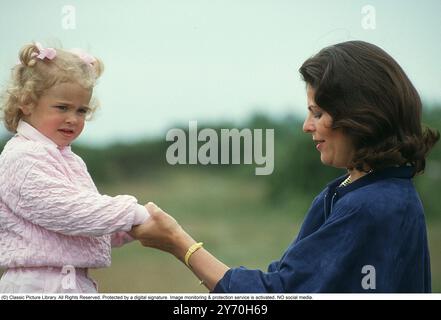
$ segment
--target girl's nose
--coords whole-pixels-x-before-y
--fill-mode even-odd
[[[77,120],[77,118],[75,114],[73,113],[69,113],[66,118],[66,123],[73,124],[75,124]]]

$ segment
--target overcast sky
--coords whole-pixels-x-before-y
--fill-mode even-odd
[[[95,91],[102,105],[94,120],[88,123],[80,141],[89,144],[99,144],[117,141],[129,141],[152,135],[165,136],[165,132],[176,123],[187,124],[189,120],[206,121],[226,120],[241,121],[256,111],[263,111],[278,117],[290,111],[302,116],[306,113],[304,84],[300,80],[298,69],[304,60],[326,45],[347,40],[364,40],[381,46],[400,63],[426,101],[441,101],[441,0],[408,1],[310,0],[306,1],[284,0],[162,0],[98,1],[16,0],[0,2],[0,79],[3,85],[8,78],[11,66],[16,62],[19,49],[30,41],[39,41],[46,45],[62,44],[64,48],[84,48],[104,61],[106,69]],[[75,25],[72,30],[72,11],[62,11],[67,4],[75,8]],[[365,27],[372,27],[372,8],[375,9],[375,29]]]

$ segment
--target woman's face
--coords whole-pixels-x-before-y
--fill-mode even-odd
[[[320,153],[322,163],[331,166],[341,168],[347,168],[354,154],[354,147],[348,136],[344,135],[341,129],[332,129],[333,118],[315,103],[315,90],[309,85],[307,85],[307,96],[308,114],[303,125],[303,131],[306,133],[311,133],[312,137],[317,149]]]

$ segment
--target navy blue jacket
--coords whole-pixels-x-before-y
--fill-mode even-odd
[[[218,283],[213,291],[215,293],[306,293],[322,292],[335,293],[352,293],[389,292],[394,293],[431,292],[431,278],[425,219],[422,204],[411,179],[415,168],[406,166],[389,168],[369,174],[344,187],[338,187],[347,176],[340,177],[329,184],[314,200],[296,239],[288,248],[280,260],[270,264],[267,272],[247,269],[243,267],[230,269]]]

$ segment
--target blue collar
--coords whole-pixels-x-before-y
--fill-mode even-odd
[[[328,184],[326,190],[324,198],[324,210],[325,220],[330,216],[334,203],[348,193],[362,187],[373,183],[377,181],[389,178],[393,178],[410,179],[414,176],[415,172],[415,168],[412,166],[402,166],[400,167],[390,167],[370,173],[358,179],[354,182],[346,186],[340,186],[341,182],[347,178],[347,174],[336,179]]]
[[[375,171],[362,177],[358,179],[354,182],[346,186],[339,187],[342,181],[348,177],[347,174],[340,177],[331,182],[327,186],[329,191],[335,190],[339,197],[359,188],[373,183],[377,181],[389,178],[411,179],[415,174],[415,167],[411,166],[401,166],[399,167],[391,167],[385,168],[381,170]]]

